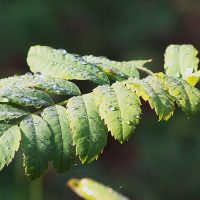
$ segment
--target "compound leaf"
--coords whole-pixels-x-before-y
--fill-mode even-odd
[[[107,142],[107,132],[110,131],[113,137],[122,143],[129,139],[139,121],[141,112],[140,103],[140,97],[149,102],[150,106],[154,109],[160,120],[166,120],[170,118],[174,112],[175,102],[188,116],[200,111],[200,91],[193,86],[200,80],[200,71],[197,71],[197,65],[199,61],[197,57],[197,50],[191,45],[172,45],[167,48],[165,55],[165,63],[166,75],[162,73],[155,74],[143,66],[150,60],[119,62],[110,60],[102,57],[88,56],[81,56],[67,53],[65,50],[56,50],[49,47],[41,46],[36,46],[31,48],[28,55],[28,63],[31,69],[35,74],[30,73],[20,76],[14,76],[0,80],[0,170],[11,162],[18,148],[22,137],[22,149],[24,157],[25,172],[29,179],[34,179],[40,176],[48,166],[48,162],[52,161],[54,168],[59,172],[63,172],[69,169],[75,162],[76,155],[78,155],[82,163],[88,163],[98,158]],[[90,80],[98,84],[105,84],[98,87],[91,93],[65,100],[55,105],[49,94],[66,95],[72,96],[80,95],[80,91],[78,87],[66,79]],[[138,68],[139,69],[151,74],[145,78],[139,80]],[[108,77],[114,81],[119,80],[110,86]],[[41,107],[47,107],[43,111],[38,109]],[[67,103],[67,109],[62,106]],[[17,125],[20,123],[20,130]],[[35,111],[35,115],[30,113]],[[42,112],[42,117],[38,116]]]

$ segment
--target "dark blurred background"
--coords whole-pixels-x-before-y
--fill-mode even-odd
[[[56,48],[64,48],[73,53],[103,55],[115,60],[144,59],[154,58],[151,68],[156,72],[163,70],[163,56],[166,46],[172,43],[190,43],[200,50],[200,0],[151,0],[147,1],[121,0],[110,1],[106,0],[97,1],[91,0],[56,0],[43,1],[35,0],[0,0],[0,76],[5,77],[17,74],[22,74],[28,71],[26,60],[27,51],[31,45],[38,44],[52,46]],[[131,139],[125,145],[120,145],[110,137],[106,149],[99,159],[91,164],[82,166],[78,164],[69,172],[59,176],[51,168],[41,179],[31,182],[26,180],[22,166],[22,159],[19,153],[9,167],[0,172],[0,200],[79,200],[66,186],[66,181],[72,177],[90,177],[102,182],[127,195],[132,200],[200,200],[200,136],[199,131],[200,127],[199,120],[200,114],[189,119],[178,109],[173,118],[166,122],[158,123],[158,119],[148,106],[144,103],[142,120]]]

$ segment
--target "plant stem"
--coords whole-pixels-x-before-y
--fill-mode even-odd
[[[32,181],[31,183],[30,181],[29,193],[30,191],[29,196],[30,194],[29,199],[32,200],[37,200],[35,199],[40,200],[44,199],[43,198],[43,193],[42,188],[43,188],[42,184],[42,180],[40,177],[40,179]]]

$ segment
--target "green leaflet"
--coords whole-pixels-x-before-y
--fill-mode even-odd
[[[83,56],[83,59],[87,62],[94,64],[100,67],[111,79],[120,81],[125,80],[129,77],[134,77],[139,79],[139,73],[137,68],[139,67],[143,67],[146,63],[150,62],[150,60],[142,60],[130,61],[124,62],[126,61],[120,62],[116,61],[112,61],[105,57],[97,57],[90,55],[88,56]]]
[[[10,77],[6,78],[0,80],[0,87],[8,87],[27,88],[25,87],[38,88],[44,90],[49,93],[61,95],[80,95],[80,91],[78,87],[73,83],[69,81],[62,79],[54,78],[49,76],[45,76],[41,74],[36,74],[26,73],[25,75],[17,76]]]
[[[19,105],[26,106],[33,106],[37,108],[44,106],[48,106],[53,104],[53,101],[49,95],[42,91],[34,89],[35,88],[18,88],[12,87],[14,88],[4,88],[0,89],[0,102],[8,102]]]
[[[107,125],[108,129],[114,137],[116,139],[121,143],[122,143],[127,140],[133,132],[135,128],[139,121],[141,112],[140,105],[140,101],[138,97],[132,92],[125,87],[122,83],[118,82],[110,86],[106,85],[104,86],[100,86],[93,90],[96,98],[97,105],[99,106],[99,113],[102,119],[104,119],[104,120]]]
[[[31,71],[35,73],[40,72],[44,74],[45,75],[49,75],[56,78],[66,79],[70,80],[74,79],[81,80],[90,80],[98,84],[105,84],[109,83],[109,80],[106,74],[103,72],[96,66],[92,64],[85,62],[80,56],[67,53],[65,50],[57,50],[49,47],[43,46],[34,46],[32,47],[31,47],[28,53],[27,61]]]
[[[65,170],[69,170],[74,163],[76,154],[75,153],[75,149],[72,145],[72,135],[67,118],[67,113],[65,108],[61,106],[57,105],[56,106],[52,106],[44,109],[43,113],[42,114],[43,119],[47,122],[53,134],[53,138],[52,157],[53,165],[57,170],[57,172],[61,173],[67,171]]]
[[[70,179],[68,182],[68,186],[78,195],[86,200],[128,200],[128,198],[122,195],[115,191],[111,188],[95,181],[91,179],[87,178],[84,178],[79,180],[77,179]]]
[[[39,81],[37,77],[40,75],[33,75],[33,74],[29,72],[23,75],[17,75],[6,78],[0,79],[0,88],[7,87],[11,87],[9,88],[16,87],[22,88],[29,87],[34,87],[39,84],[38,83]]]
[[[193,45],[169,45],[166,50],[165,55],[165,62],[164,67],[167,75],[177,78],[182,77],[185,79],[188,76],[194,72],[196,72],[198,67],[199,60],[197,57],[198,52],[194,47]]]
[[[74,97],[68,100],[67,109],[68,118],[73,135],[73,142],[75,146],[76,144],[76,154],[79,155],[80,159],[83,163],[88,162],[86,163],[93,161],[93,160],[98,158],[99,154],[103,151],[104,146],[106,145],[107,139],[107,131],[105,126],[98,113],[98,109],[95,104],[94,102],[94,98],[92,93],[78,97]]]
[[[69,81],[62,79],[55,78],[48,76],[44,76],[44,79],[41,74],[40,76],[42,76],[39,78],[44,80],[39,82],[41,83],[37,85],[39,86],[35,86],[37,87],[44,90],[49,93],[61,95],[68,95],[73,96],[80,95],[81,93],[78,87],[73,83]]]
[[[2,170],[2,169],[5,165],[9,165],[10,163],[13,159],[15,155],[15,153],[18,149],[20,145],[21,138],[21,134],[19,129],[17,125],[14,125],[10,127],[7,125],[3,126],[5,125],[1,123],[0,128],[1,131],[0,136],[0,170]],[[3,132],[4,130],[4,134]]]
[[[34,179],[40,176],[43,172],[48,166],[48,160],[50,160],[51,154],[51,150],[52,144],[51,140],[52,138],[52,134],[50,128],[49,128],[47,123],[40,117],[36,115],[32,115],[27,117],[20,123],[20,127],[22,134],[22,147],[24,158],[24,162],[25,172],[29,179]]]
[[[190,86],[187,82],[182,79],[172,78],[174,77],[165,76],[161,73],[157,75],[162,78],[165,82],[165,86],[168,90],[171,96],[173,96],[176,101],[177,104],[188,116],[197,113],[199,110],[200,112],[200,92],[197,88]]]
[[[29,114],[29,112],[28,112],[22,108],[14,106],[15,105],[4,104],[0,104],[0,121],[6,121],[19,118],[25,116]]]
[[[159,120],[167,120],[173,115],[174,107],[174,101],[167,90],[165,88],[164,84],[162,80],[155,76],[149,76],[141,80],[133,80],[127,81],[127,87],[132,89],[130,90],[135,91],[137,95],[142,97],[144,100],[149,102],[150,106],[155,109],[156,114],[159,116]]]

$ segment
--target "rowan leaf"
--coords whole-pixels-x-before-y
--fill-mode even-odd
[[[80,95],[80,91],[78,87],[73,83],[69,81],[62,79],[55,78],[48,76],[46,76],[42,74],[37,74],[27,73],[25,74],[20,76],[16,76],[5,78],[0,80],[0,87],[8,87],[13,88],[11,87],[24,88],[32,88],[41,89],[48,93],[62,95],[72,95],[70,96],[76,95]]]
[[[78,97],[74,97],[68,100],[67,109],[68,118],[73,135],[73,144],[76,145],[76,152],[82,162],[83,163],[90,162],[98,158],[99,154],[103,151],[104,146],[106,145],[107,139],[107,130],[105,126],[98,113],[98,109],[94,102],[94,97],[92,93]]]
[[[171,96],[175,99],[178,106],[189,116],[194,114],[200,111],[200,91],[196,88],[188,84],[185,80],[167,76],[163,76],[163,78],[165,82],[165,86],[168,90]]]
[[[167,75],[177,78],[181,77],[184,79],[192,73],[197,71],[199,60],[197,57],[198,52],[194,46],[192,45],[188,45],[184,44],[186,45],[169,45],[166,50],[165,55],[165,62],[164,67]]]
[[[7,102],[15,104],[30,107],[28,106],[33,106],[37,108],[44,106],[46,106],[53,105],[54,103],[50,96],[44,92],[33,88],[16,88],[18,87],[9,88],[5,87],[5,88],[0,89],[0,102]]]
[[[104,119],[105,123],[107,125],[109,132],[110,130],[112,135],[116,139],[121,143],[122,143],[129,139],[130,135],[132,134],[135,129],[136,126],[139,122],[141,112],[140,105],[140,101],[138,97],[132,92],[128,90],[126,86],[119,82],[118,82],[110,86],[106,85],[104,86],[100,86],[95,89],[94,92],[96,98],[96,102],[99,108],[99,113],[102,119]]]
[[[27,117],[20,123],[20,127],[22,134],[22,145],[23,149],[24,161],[25,172],[28,178],[30,179],[34,179],[40,176],[43,172],[48,166],[48,162],[51,158],[52,144],[52,134],[50,128],[49,128],[47,123],[40,117],[36,115],[32,115]]]
[[[88,178],[84,178],[79,180],[77,179],[70,179],[68,182],[68,186],[78,195],[86,200],[128,200],[128,198],[122,195],[115,191],[111,188],[93,180]]]
[[[130,90],[134,91],[140,97],[141,97],[146,101],[148,101],[152,109],[155,109],[156,114],[159,116],[159,120],[167,120],[173,115],[174,107],[174,100],[166,89],[164,84],[162,80],[155,76],[149,76],[141,80],[133,80],[127,81],[127,87],[132,89]]]
[[[144,60],[126,61],[121,61],[123,62],[109,60],[108,58],[104,57],[98,57],[90,55],[88,56],[83,56],[83,59],[87,62],[94,64],[100,67],[109,77],[115,81],[117,80],[120,81],[128,79],[130,77],[134,77],[139,79],[139,73],[137,68],[139,67],[143,67],[146,63],[150,62],[150,60]]]
[[[66,110],[67,109],[62,106],[56,105],[57,106],[52,106],[44,109],[43,113],[42,114],[43,119],[47,122],[53,134],[53,138],[52,155],[53,166],[56,168],[57,172],[62,173],[70,169],[73,164],[74,164],[76,155],[74,146],[72,144],[72,133],[69,126],[69,122],[67,118],[67,114]]]
[[[73,83],[69,81],[62,79],[55,78],[48,76],[39,75],[40,77],[40,81],[38,85],[35,87],[39,87],[37,88],[42,89],[49,93],[53,94],[64,95],[68,95],[73,96],[80,95],[81,93],[78,87]]]
[[[15,155],[16,151],[18,151],[20,144],[21,138],[21,134],[19,129],[17,125],[6,125],[2,123],[0,125],[0,171],[6,165],[8,166],[13,159]]]
[[[63,172],[71,168],[74,164],[76,155],[78,155],[82,163],[88,163],[97,158],[103,150],[107,142],[107,132],[110,131],[112,136],[121,143],[127,141],[133,132],[139,122],[141,113],[140,103],[140,97],[149,102],[152,109],[154,109],[160,120],[168,120],[173,114],[175,107],[175,103],[189,116],[200,111],[200,91],[193,86],[200,80],[200,71],[197,71],[197,66],[199,61],[197,57],[197,50],[191,45],[172,45],[167,48],[165,56],[165,66],[166,74],[160,73],[154,73],[143,66],[151,60],[143,60],[122,62],[114,61],[102,57],[88,56],[82,56],[68,53],[64,50],[58,50],[43,46],[35,46],[30,48],[27,60],[34,75],[30,72],[24,75],[8,77],[0,80],[0,170],[11,162],[21,142],[21,148],[23,152],[25,172],[29,179],[34,179],[42,175],[43,171],[48,167],[48,163],[52,162],[54,168],[59,172]],[[101,85],[94,89],[91,93],[80,96],[80,89],[73,83],[66,79],[89,80]],[[142,70],[150,75],[140,80],[138,70]],[[109,86],[109,79],[116,82]],[[58,95],[73,96],[64,98]],[[67,109],[62,106],[66,104]],[[20,123],[20,133],[18,126]]]
[[[24,116],[29,115],[29,112],[24,109],[23,108],[12,105],[6,104],[1,104],[0,102],[0,121],[8,121],[10,120],[19,118]]]
[[[31,71],[35,73],[37,72],[41,72],[45,75],[49,75],[56,78],[66,79],[70,80],[74,79],[79,80],[90,80],[98,84],[104,84],[109,83],[109,80],[106,74],[103,72],[96,66],[85,61],[80,56],[67,53],[65,50],[57,50],[50,47],[42,46],[35,46],[31,47],[28,53],[27,61]]]

